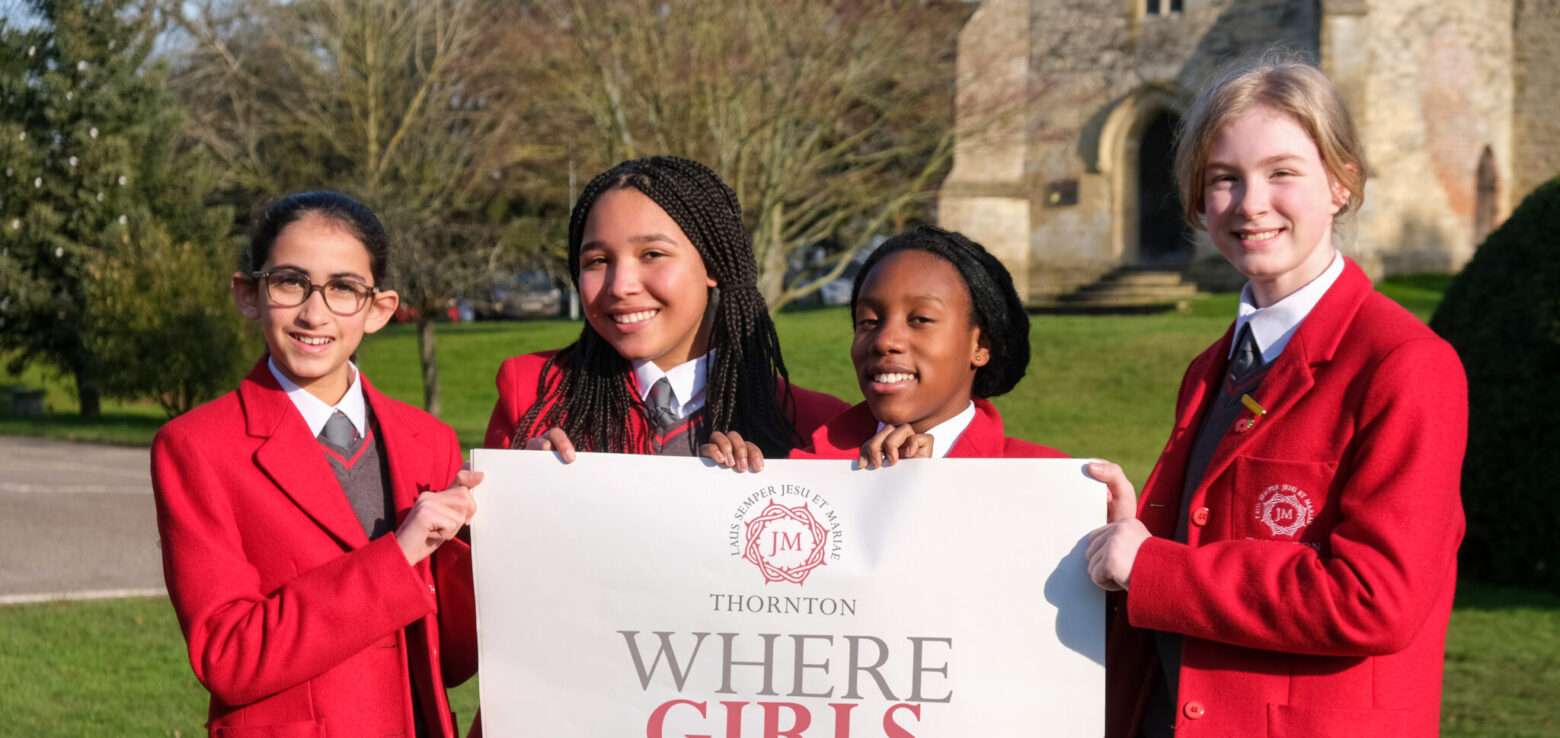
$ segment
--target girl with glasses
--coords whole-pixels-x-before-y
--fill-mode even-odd
[[[279,199],[258,217],[243,267],[230,281],[238,310],[258,324],[269,350],[235,391],[169,422],[153,441],[152,469],[166,580],[197,677],[211,694],[208,728],[212,735],[277,736],[355,735],[456,736],[444,690],[475,671],[469,551],[454,535],[475,512],[471,492],[481,475],[460,470],[462,456],[452,429],[422,411],[381,395],[350,361],[363,337],[386,325],[399,303],[396,292],[384,288],[388,240],[376,217],[362,204],[334,192],[310,192]]]

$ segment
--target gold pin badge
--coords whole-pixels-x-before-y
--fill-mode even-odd
[[[1252,418],[1243,420],[1238,424],[1237,431],[1242,432],[1250,429],[1262,417],[1267,414],[1266,410],[1248,394],[1243,394],[1239,401],[1254,414]]]

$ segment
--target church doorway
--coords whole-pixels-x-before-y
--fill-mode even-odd
[[[1477,168],[1476,197],[1474,220],[1474,234],[1473,244],[1474,248],[1479,247],[1494,228],[1497,189],[1496,174],[1493,153],[1490,147],[1486,146],[1483,151]]]
[[[1194,245],[1189,228],[1182,217],[1182,208],[1172,174],[1174,133],[1179,123],[1178,115],[1165,110],[1144,128],[1138,151],[1137,171],[1138,177],[1138,234],[1137,265],[1158,268],[1180,268],[1189,265],[1194,255]]]

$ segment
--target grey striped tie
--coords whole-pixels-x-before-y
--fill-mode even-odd
[[[337,410],[326,423],[320,434],[319,438],[340,449],[350,452],[354,451],[359,438],[356,428],[347,416],[342,411]]]
[[[673,393],[668,379],[663,377],[652,386],[648,397],[650,409],[658,427],[658,432],[663,434],[677,427],[681,420],[672,410],[670,405]]]
[[[1235,350],[1230,362],[1229,374],[1232,380],[1238,381],[1244,378],[1254,369],[1263,365],[1263,357],[1249,322],[1243,328],[1237,338]]]

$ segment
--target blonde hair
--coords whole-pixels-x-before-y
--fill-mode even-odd
[[[1175,154],[1174,173],[1188,223],[1203,229],[1204,191],[1207,161],[1212,142],[1220,131],[1254,108],[1267,107],[1288,115],[1308,134],[1317,147],[1323,164],[1332,182],[1348,190],[1348,199],[1335,216],[1335,223],[1347,214],[1357,212],[1363,202],[1366,168],[1356,128],[1339,92],[1320,70],[1299,61],[1266,59],[1236,66],[1218,75],[1198,97],[1183,119]]]

